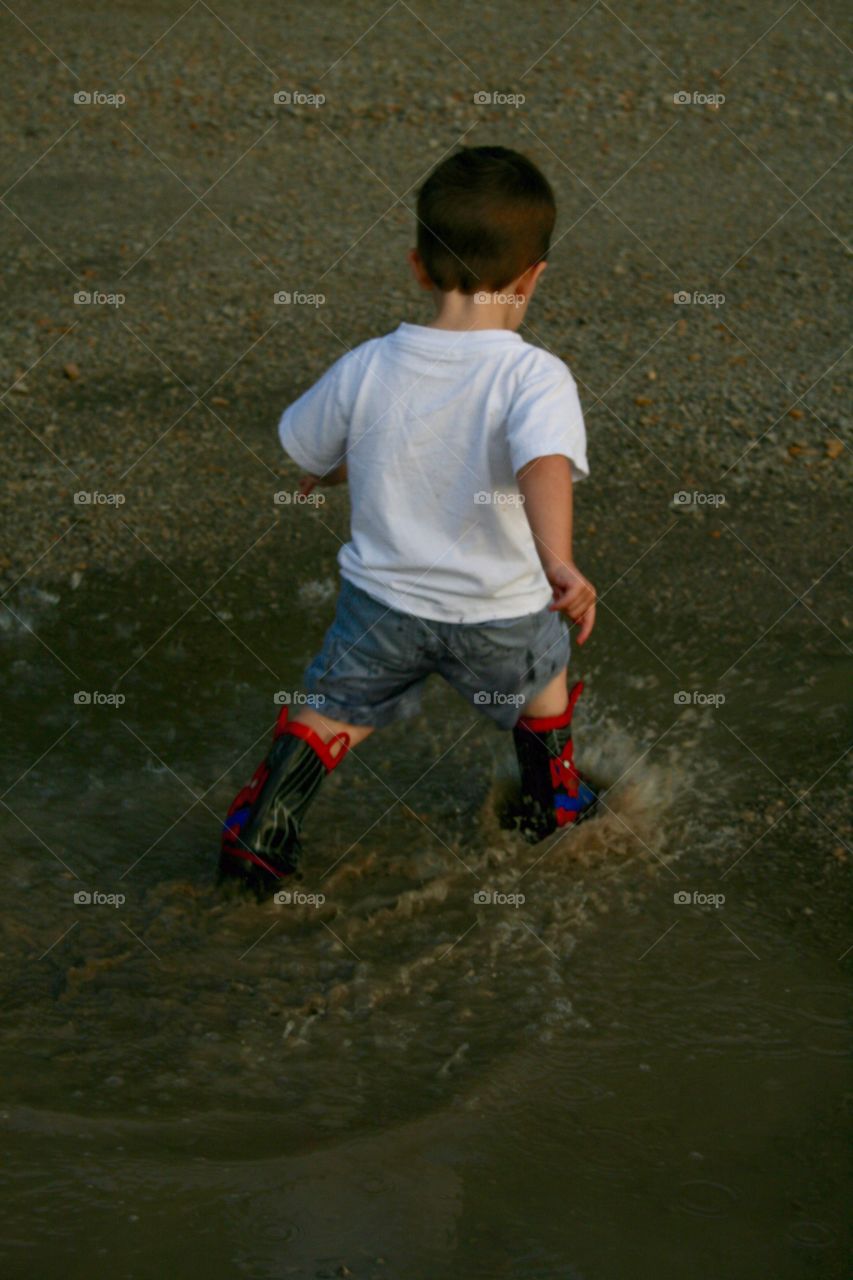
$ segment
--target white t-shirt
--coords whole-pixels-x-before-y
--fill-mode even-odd
[[[575,481],[588,475],[584,422],[575,381],[564,362],[508,330],[448,331],[403,322],[390,334],[365,342],[343,356],[283,414],[279,427],[280,441],[298,467],[322,476],[346,460],[351,501],[351,540],[338,552],[341,575],[390,607],[428,619],[467,623],[515,617],[542,609],[553,597],[538,558],[516,480],[519,469],[536,457],[558,453],[570,458]]]

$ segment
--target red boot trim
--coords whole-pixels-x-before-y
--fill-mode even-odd
[[[572,719],[574,708],[584,688],[583,683],[579,681],[571,689],[567,706],[562,714],[550,717],[521,717],[517,723],[518,726],[526,728],[533,732],[545,732],[551,730],[563,728],[570,724]]]
[[[350,745],[349,735],[344,732],[334,735],[326,744],[312,728],[300,722],[290,722],[288,717],[289,707],[283,706],[276,723],[273,738],[274,742],[285,733],[301,738],[309,744],[320,758],[329,772],[342,760]],[[341,750],[334,756],[330,749],[334,742],[340,743]]]
[[[300,722],[291,722],[284,725],[282,731],[298,737],[308,743],[319,757],[329,773],[342,761],[350,745],[350,737],[345,731],[334,735],[327,744],[310,726]],[[336,741],[341,747],[337,754],[332,754],[331,747]]]

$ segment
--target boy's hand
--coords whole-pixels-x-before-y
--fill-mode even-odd
[[[553,590],[554,598],[549,608],[553,611],[560,611],[567,615],[571,622],[580,625],[576,643],[583,645],[590,635],[595,624],[596,608],[596,590],[590,581],[571,563],[557,565],[547,571],[548,580]]]
[[[347,479],[347,472],[346,461],[324,476],[319,476],[308,473],[301,477],[299,483],[299,492],[302,497],[309,495],[318,484],[333,485],[345,483]]]

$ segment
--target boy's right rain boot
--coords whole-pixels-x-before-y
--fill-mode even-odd
[[[288,877],[297,875],[300,852],[299,832],[303,817],[326,775],[340,763],[349,748],[349,736],[341,732],[326,744],[312,728],[299,722],[289,722],[285,705],[276,723],[272,747],[247,786],[238,793],[229,809],[223,826],[218,881],[236,880],[253,891],[260,901],[274,893]],[[333,754],[335,743],[340,749]]]
[[[593,810],[597,802],[597,794],[578,771],[574,763],[571,724],[574,708],[584,686],[578,681],[571,690],[566,710],[556,717],[521,717],[513,730],[514,743],[521,773],[521,801],[520,830],[529,842],[536,843],[558,828],[578,822]]]

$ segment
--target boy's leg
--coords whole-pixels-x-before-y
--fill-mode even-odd
[[[578,681],[568,693],[567,671],[565,667],[541,691],[528,700],[525,712],[512,731],[521,774],[522,790],[522,831],[529,840],[536,842],[560,827],[576,822],[594,808],[597,798],[595,792],[578,772],[574,762],[571,723],[574,708],[584,686]]]
[[[504,825],[519,828],[532,843],[540,840],[559,827],[575,822],[595,805],[596,795],[574,766],[571,727],[573,709],[583,687],[578,682],[569,693],[567,683],[569,636],[560,614],[546,608],[532,615],[473,626],[447,624],[446,652],[439,669],[452,685],[476,707],[504,729],[512,729],[521,775],[522,803],[502,813]],[[519,704],[524,708],[523,716],[518,715]]]
[[[352,725],[321,714],[309,707],[304,707],[293,718],[292,723],[301,723],[305,724],[319,735],[326,744],[341,735],[345,735],[349,740],[349,750],[358,745],[374,732],[374,727]]]
[[[249,783],[235,798],[224,823],[219,869],[220,879],[237,878],[255,891],[259,898],[272,894],[284,878],[298,871],[299,835],[302,819],[326,775],[339,764],[348,750],[371,734],[371,727],[351,725],[320,714],[306,706],[291,720],[285,706],[276,725],[272,748]]]
[[[224,825],[220,858],[220,877],[236,877],[251,886],[262,898],[275,890],[282,878],[297,872],[299,852],[299,833],[302,819],[325,776],[342,761],[349,748],[363,741],[375,729],[418,712],[420,686],[433,667],[424,643],[432,637],[419,619],[392,609],[344,579],[341,586],[335,617],[320,651],[304,673],[303,685],[316,705],[305,705],[290,719],[284,706],[275,729],[273,746],[248,785],[233,801]]]
[[[560,670],[545,687],[527,701],[525,709],[525,718],[548,717],[561,715],[566,709],[568,701],[567,668]]]

